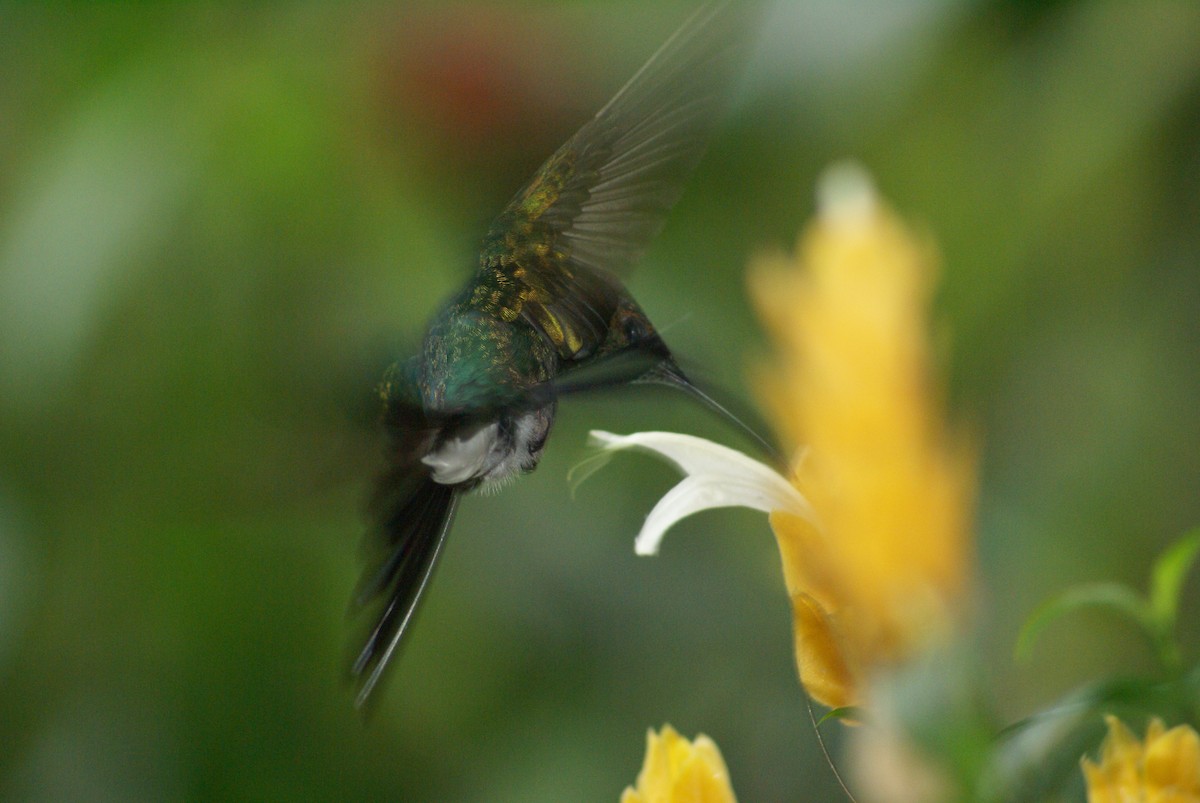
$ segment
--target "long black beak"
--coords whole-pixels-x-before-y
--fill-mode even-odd
[[[636,384],[659,384],[680,390],[697,400],[752,439],[780,467],[786,467],[787,462],[779,448],[764,437],[759,430],[746,423],[745,416],[739,416],[687,377],[670,356],[664,358],[634,382]]]

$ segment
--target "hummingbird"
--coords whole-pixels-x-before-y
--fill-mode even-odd
[[[559,400],[578,392],[649,383],[676,387],[759,437],[684,375],[655,327],[620,279],[659,231],[702,153],[727,96],[748,31],[744,5],[727,1],[704,3],[603,108],[547,160],[494,221],[484,237],[475,274],[430,323],[417,354],[388,368],[380,385],[387,466],[378,481],[370,507],[373,523],[365,540],[366,564],[351,605],[352,613],[370,609],[372,626],[351,667],[358,708],[367,703],[400,645],[427,586],[460,499],[471,490],[496,487],[537,467],[551,430]]]

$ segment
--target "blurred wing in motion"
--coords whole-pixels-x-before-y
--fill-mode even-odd
[[[638,259],[660,229],[704,149],[725,105],[751,26],[745,3],[710,2],[696,12],[602,110],[553,155],[492,224],[482,248],[480,271],[485,275],[497,274],[526,290],[523,313],[553,341],[566,358],[589,353],[602,343],[609,324],[602,301],[616,284],[612,275],[623,273]]]

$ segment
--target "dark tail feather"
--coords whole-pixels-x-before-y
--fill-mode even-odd
[[[455,510],[460,493],[455,488],[433,482],[429,477],[422,477],[413,484],[411,478],[388,477],[383,481],[378,498],[378,523],[370,536],[379,559],[369,562],[351,606],[353,612],[368,606],[378,598],[384,600],[375,624],[350,669],[357,686],[356,705],[361,708],[366,704],[383,675],[413,617],[435,565]]]

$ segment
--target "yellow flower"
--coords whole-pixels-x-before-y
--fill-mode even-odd
[[[1101,746],[1099,765],[1084,757],[1081,762],[1086,782],[1089,803],[1200,803],[1200,735],[1191,727],[1182,725],[1166,730],[1162,720],[1155,718],[1150,722],[1145,741],[1141,743],[1115,716],[1107,716],[1108,734]]]
[[[727,770],[718,748],[708,737],[699,734],[693,743],[681,736],[669,725],[665,725],[659,735],[651,729],[647,735],[647,749],[643,767],[637,778],[637,788],[627,787],[621,797],[621,803],[735,803],[735,796],[731,788]]]
[[[803,445],[788,477],[731,449],[687,436],[668,433],[591,434],[607,450],[641,448],[660,454],[688,475],[652,510],[635,544],[638,554],[654,554],[665,531],[679,519],[712,507],[742,505],[768,512],[781,554],[785,584],[792,603],[796,659],[802,684],[814,700],[831,707],[863,704],[871,673],[906,660],[950,629],[967,593],[974,467],[972,454],[945,432],[931,365],[927,316],[933,280],[933,257],[877,199],[864,173],[841,167],[822,183],[820,215],[800,239],[798,256],[763,257],[751,270],[753,293],[776,345],[777,359],[761,381],[775,422],[786,442]]]
[[[750,274],[753,296],[778,349],[776,359],[760,383],[784,441],[805,446],[793,466],[793,482],[813,506],[811,518],[776,510],[771,514],[794,612],[797,660],[803,683],[815,699],[831,707],[864,703],[863,684],[872,670],[905,660],[951,626],[964,597],[968,572],[974,473],[972,455],[946,432],[931,364],[927,313],[935,276],[932,249],[915,238],[877,199],[867,177],[856,167],[831,170],[821,186],[821,214],[801,237],[796,256],[762,257]]]

